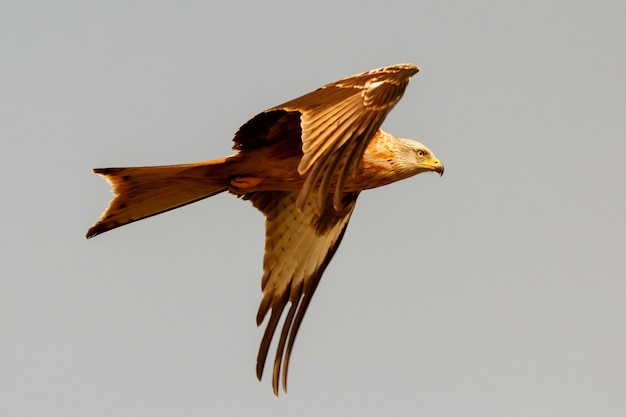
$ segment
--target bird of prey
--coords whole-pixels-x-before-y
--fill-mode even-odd
[[[326,85],[312,92],[262,112],[240,127],[233,137],[235,154],[224,158],[179,165],[93,169],[110,183],[115,196],[102,216],[86,233],[89,238],[123,225],[204,199],[226,191],[248,200],[266,216],[266,234],[262,284],[263,295],[256,319],[259,326],[270,314],[257,358],[256,376],[261,379],[271,342],[281,317],[289,304],[279,338],[273,368],[273,391],[278,396],[280,381],[285,392],[290,356],[299,327],[323,273],[340,244],[360,192],[407,178],[423,172],[444,173],[444,166],[427,147],[418,142],[400,138],[379,129],[387,114],[401,98],[410,79],[420,69],[412,64],[398,64],[354,75]]]

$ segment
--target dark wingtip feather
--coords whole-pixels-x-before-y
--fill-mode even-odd
[[[256,374],[259,381],[263,378],[262,377],[271,342],[286,303],[286,300],[281,306],[277,306],[273,309],[263,337],[258,354],[257,359]]]

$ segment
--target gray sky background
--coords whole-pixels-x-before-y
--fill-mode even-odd
[[[319,416],[323,415],[510,416],[626,416],[626,30],[624,1],[313,1],[229,2],[5,1],[0,4],[0,168],[3,180],[0,316],[0,416]],[[105,208],[111,196],[108,185],[89,171],[94,167],[181,163],[229,155],[233,132],[256,113],[345,76],[398,62],[414,62],[422,68],[384,125],[386,131],[425,142],[447,166],[445,176],[424,175],[362,194],[340,250],[326,272],[302,326],[291,363],[288,395],[274,398],[268,377],[260,384],[253,373],[262,332],[254,323],[259,300],[264,230],[263,216],[248,204],[226,194],[86,240],[83,234]]]

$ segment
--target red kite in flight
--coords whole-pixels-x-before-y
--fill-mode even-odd
[[[347,77],[259,114],[239,128],[233,139],[236,153],[225,158],[187,164],[164,166],[93,169],[112,184],[115,196],[101,218],[86,232],[89,238],[122,225],[177,208],[226,191],[248,200],[266,216],[266,237],[262,284],[263,296],[257,316],[259,326],[271,310],[257,359],[257,377],[261,379],[270,344],[284,310],[289,305],[279,339],[273,369],[273,390],[278,395],[282,367],[282,385],[285,392],[289,360],[297,332],[319,281],[340,243],[360,192],[430,171],[443,174],[444,166],[423,144],[386,133],[379,128],[387,114],[400,99],[411,77],[420,70],[413,64],[398,64]]]

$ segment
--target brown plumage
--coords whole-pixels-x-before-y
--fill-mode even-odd
[[[412,140],[398,138],[379,129],[388,113],[400,99],[411,76],[419,71],[413,64],[399,64],[355,75],[324,86],[317,90],[261,113],[242,126],[234,136],[234,156],[196,163],[166,166],[94,169],[112,184],[115,197],[101,217],[86,233],[89,238],[117,227],[209,197],[227,190],[249,201],[266,216],[266,240],[262,284],[263,296],[257,316],[257,325],[271,312],[257,358],[257,377],[261,379],[271,342],[285,308],[290,304],[279,338],[273,369],[273,389],[277,396],[280,379],[285,391],[290,356],[298,329],[321,277],[342,239],[359,194],[363,190],[388,184],[427,171],[443,173],[443,166],[425,146]]]

